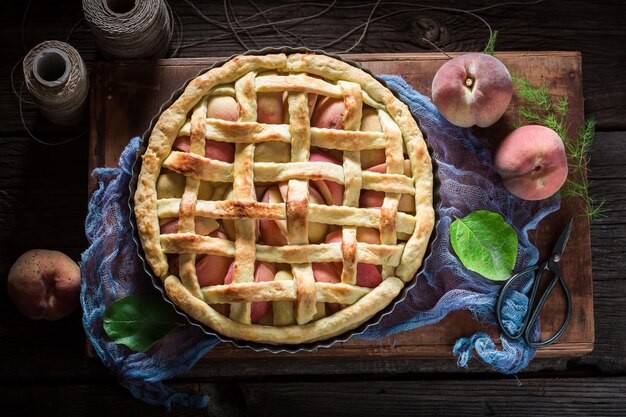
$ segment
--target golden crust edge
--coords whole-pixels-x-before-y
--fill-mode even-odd
[[[170,275],[164,281],[165,290],[170,299],[194,319],[210,327],[218,333],[230,338],[277,345],[282,344],[298,344],[314,342],[324,340],[352,330],[365,322],[393,301],[404,286],[403,282],[395,277],[387,278],[377,287],[353,304],[332,315],[304,325],[292,325],[280,327],[252,324],[242,324],[234,321],[222,315],[204,302],[193,296],[176,276]]]
[[[313,339],[299,336],[296,341],[284,340],[285,327],[276,328],[267,326],[238,324],[221,315],[203,302],[192,296],[176,277],[167,275],[167,258],[160,249],[158,219],[156,212],[156,182],[162,162],[169,152],[178,131],[185,121],[187,112],[214,86],[224,81],[215,81],[228,71],[233,79],[241,78],[236,74],[261,68],[261,58],[276,57],[276,62],[283,61],[287,67],[291,59],[306,59],[307,55],[293,54],[287,57],[283,54],[260,56],[240,56],[194,79],[170,108],[163,112],[151,134],[148,147],[144,155],[135,198],[135,210],[139,233],[147,260],[154,271],[166,284],[166,292],[175,303],[187,311],[186,305],[192,317],[226,336],[260,342],[255,336],[261,327],[261,334],[279,332],[268,340],[261,340],[266,343],[302,343],[325,339],[352,329],[366,321],[392,301],[406,282],[410,280],[421,265],[434,225],[432,162],[421,131],[406,105],[394,96],[389,90],[367,73],[344,62],[322,55],[314,55],[326,63],[332,63],[343,74],[343,78],[361,84],[362,88],[375,99],[383,103],[400,128],[411,163],[414,178],[419,178],[416,184],[416,226],[402,253],[402,262],[395,272],[400,278],[388,277],[379,288],[392,279],[401,283],[395,295],[384,302],[381,308],[370,314],[371,306],[363,307],[367,300],[375,301],[371,293],[378,294],[376,289],[353,305],[333,315],[303,326],[291,326],[295,328],[323,327],[326,321],[357,305],[368,313],[349,328],[338,326],[334,333],[326,331],[325,336]],[[232,335],[231,328],[239,329]],[[240,71],[234,71],[229,67],[236,67]],[[409,259],[411,266],[406,266]]]

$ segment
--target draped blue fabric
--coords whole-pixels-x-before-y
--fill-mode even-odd
[[[442,117],[428,98],[416,92],[398,76],[383,76],[388,85],[402,97],[418,120],[434,152],[441,186],[439,191],[441,203],[436,240],[423,272],[403,303],[359,338],[376,339],[439,321],[453,310],[468,309],[476,319],[488,324],[495,324],[494,306],[500,286],[464,268],[452,251],[449,239],[449,227],[455,216],[463,217],[475,210],[483,209],[500,213],[515,229],[519,237],[518,270],[537,261],[537,251],[529,239],[529,231],[535,228],[541,219],[559,208],[559,197],[539,202],[522,201],[506,191],[493,167],[492,158],[493,150],[488,143],[477,138],[468,130],[453,126]],[[176,329],[145,353],[138,353],[116,344],[107,337],[102,325],[105,308],[114,301],[130,294],[158,293],[144,272],[142,262],[137,256],[129,222],[128,189],[132,168],[141,139],[133,138],[120,157],[119,168],[98,168],[92,173],[98,182],[98,188],[92,196],[86,221],[86,232],[90,245],[82,256],[81,270],[82,278],[81,301],[84,313],[83,322],[86,333],[100,359],[135,396],[151,404],[162,405],[169,409],[173,405],[203,407],[210,401],[207,396],[173,392],[163,381],[185,373],[208,351],[220,342],[216,338],[208,336],[195,326],[187,326]],[[515,373],[525,368],[535,352],[521,341],[513,341],[502,338],[500,348],[487,334],[479,333],[458,340],[453,350],[460,366],[466,366],[473,353],[500,373]],[[527,296],[513,291],[506,301],[503,314],[506,326],[511,330],[518,328],[527,306]]]

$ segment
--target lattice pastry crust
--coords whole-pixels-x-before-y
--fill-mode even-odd
[[[421,264],[434,225],[432,164],[423,136],[406,105],[369,74],[342,61],[324,55],[308,54],[276,54],[259,56],[241,55],[195,78],[173,104],[162,113],[153,130],[144,155],[135,198],[135,210],[139,234],[147,260],[156,275],[162,278],[168,296],[187,314],[227,337],[271,344],[298,344],[326,339],[359,326],[393,301]],[[234,258],[229,272],[231,283],[218,282],[201,288],[197,274],[198,260],[210,255]],[[342,129],[311,127],[311,116],[323,97],[342,98],[344,107]],[[284,95],[284,124],[257,123],[257,95],[278,92]],[[207,103],[215,96],[232,97],[237,102],[238,114],[236,122],[207,117]],[[259,238],[259,219],[271,220],[282,226],[287,242],[284,246],[271,246]],[[255,161],[255,149],[270,143],[284,143],[289,149],[289,161]],[[235,144],[233,163],[204,156],[207,140]],[[329,181],[344,187],[342,203],[335,206],[327,188],[322,192],[325,203],[314,199],[309,183],[322,184]],[[384,148],[386,171],[362,169],[362,153]],[[359,286],[358,263],[375,264],[383,281]],[[340,234],[340,241],[309,243],[309,236],[316,224]],[[317,278],[312,269],[327,262],[340,272],[340,283]],[[373,190],[384,196],[381,207],[358,207],[363,190]],[[377,114],[382,131],[359,131],[364,111]],[[259,201],[261,194],[278,183],[285,201]],[[380,243],[359,241],[361,227],[379,230]],[[309,161],[312,150],[329,152],[343,162]],[[261,262],[272,270],[273,279],[255,282],[255,270]],[[178,175],[178,192],[160,188],[171,175]],[[271,307],[253,324],[254,304]],[[164,219],[178,219],[177,230],[162,231]],[[189,136],[187,151],[173,148],[178,139]],[[409,213],[400,211],[402,197],[410,201]],[[197,220],[202,219],[208,227],[198,233]],[[230,230],[230,238],[225,238],[215,230]]]

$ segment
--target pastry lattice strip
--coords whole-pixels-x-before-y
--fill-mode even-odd
[[[161,235],[161,245],[165,253],[178,253],[181,257],[181,281],[196,296],[201,293],[207,303],[231,303],[231,319],[250,324],[250,301],[295,301],[297,323],[308,323],[316,313],[316,303],[331,302],[352,304],[369,290],[356,286],[356,261],[383,265],[383,276],[390,277],[398,263],[405,245],[396,244],[398,235],[403,239],[411,234],[415,225],[415,217],[398,211],[400,193],[415,195],[413,180],[404,175],[404,164],[402,134],[389,115],[358,84],[340,81],[335,85],[306,75],[268,76],[255,78],[253,71],[235,83],[235,96],[241,108],[238,123],[192,115],[192,120],[181,129],[182,135],[189,129],[192,148],[189,153],[172,151],[163,163],[164,167],[185,175],[187,183],[182,199],[158,200],[159,217],[180,216],[179,234]],[[233,284],[207,287],[200,290],[189,269],[195,260],[195,253],[235,257]],[[343,130],[311,128],[308,116],[307,93],[316,93],[331,97],[343,97],[346,107]],[[267,125],[256,122],[256,92],[271,92],[288,90],[290,125]],[[345,185],[344,206],[338,207],[308,204],[308,179],[328,180]],[[206,217],[235,219],[236,237],[234,242],[195,235],[193,229],[194,214]],[[278,248],[255,244],[257,218],[287,220],[289,246]],[[272,140],[290,142],[292,149],[292,161],[287,163],[254,162],[254,144]],[[293,280],[254,283],[254,260],[292,264]],[[317,221],[344,226],[342,243],[312,245],[306,240],[308,223]],[[236,201],[196,201],[199,181],[232,182]],[[254,182],[275,182],[288,181],[287,201],[282,204],[258,203],[254,192]],[[207,139],[236,143],[235,160],[232,164],[205,158],[198,138]],[[342,284],[315,283],[310,262],[339,262],[343,263]],[[383,174],[360,170],[360,151],[385,148],[387,157],[387,173]],[[363,102],[378,109],[383,132],[359,132]],[[344,151],[343,167],[329,163],[308,161],[311,146]],[[386,192],[382,209],[358,209],[359,196],[362,189]],[[380,230],[382,245],[367,245],[356,241],[356,230],[358,226],[375,227]]]
[[[254,178],[256,182],[280,182],[298,179],[328,180],[345,185],[344,169],[339,165],[319,161],[317,162],[289,162],[285,163],[259,162],[253,163]],[[163,164],[164,167],[202,181],[221,182],[233,182],[234,178],[233,169],[233,164],[206,158],[185,152],[173,151]],[[362,171],[362,188],[370,190],[415,195],[415,189],[410,178],[402,174],[385,174],[367,171]]]

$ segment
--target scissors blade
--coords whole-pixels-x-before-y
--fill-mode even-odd
[[[573,226],[574,218],[571,218],[567,225],[564,228],[560,236],[555,245],[551,255],[551,259],[555,262],[559,262],[563,254],[569,239]]]

